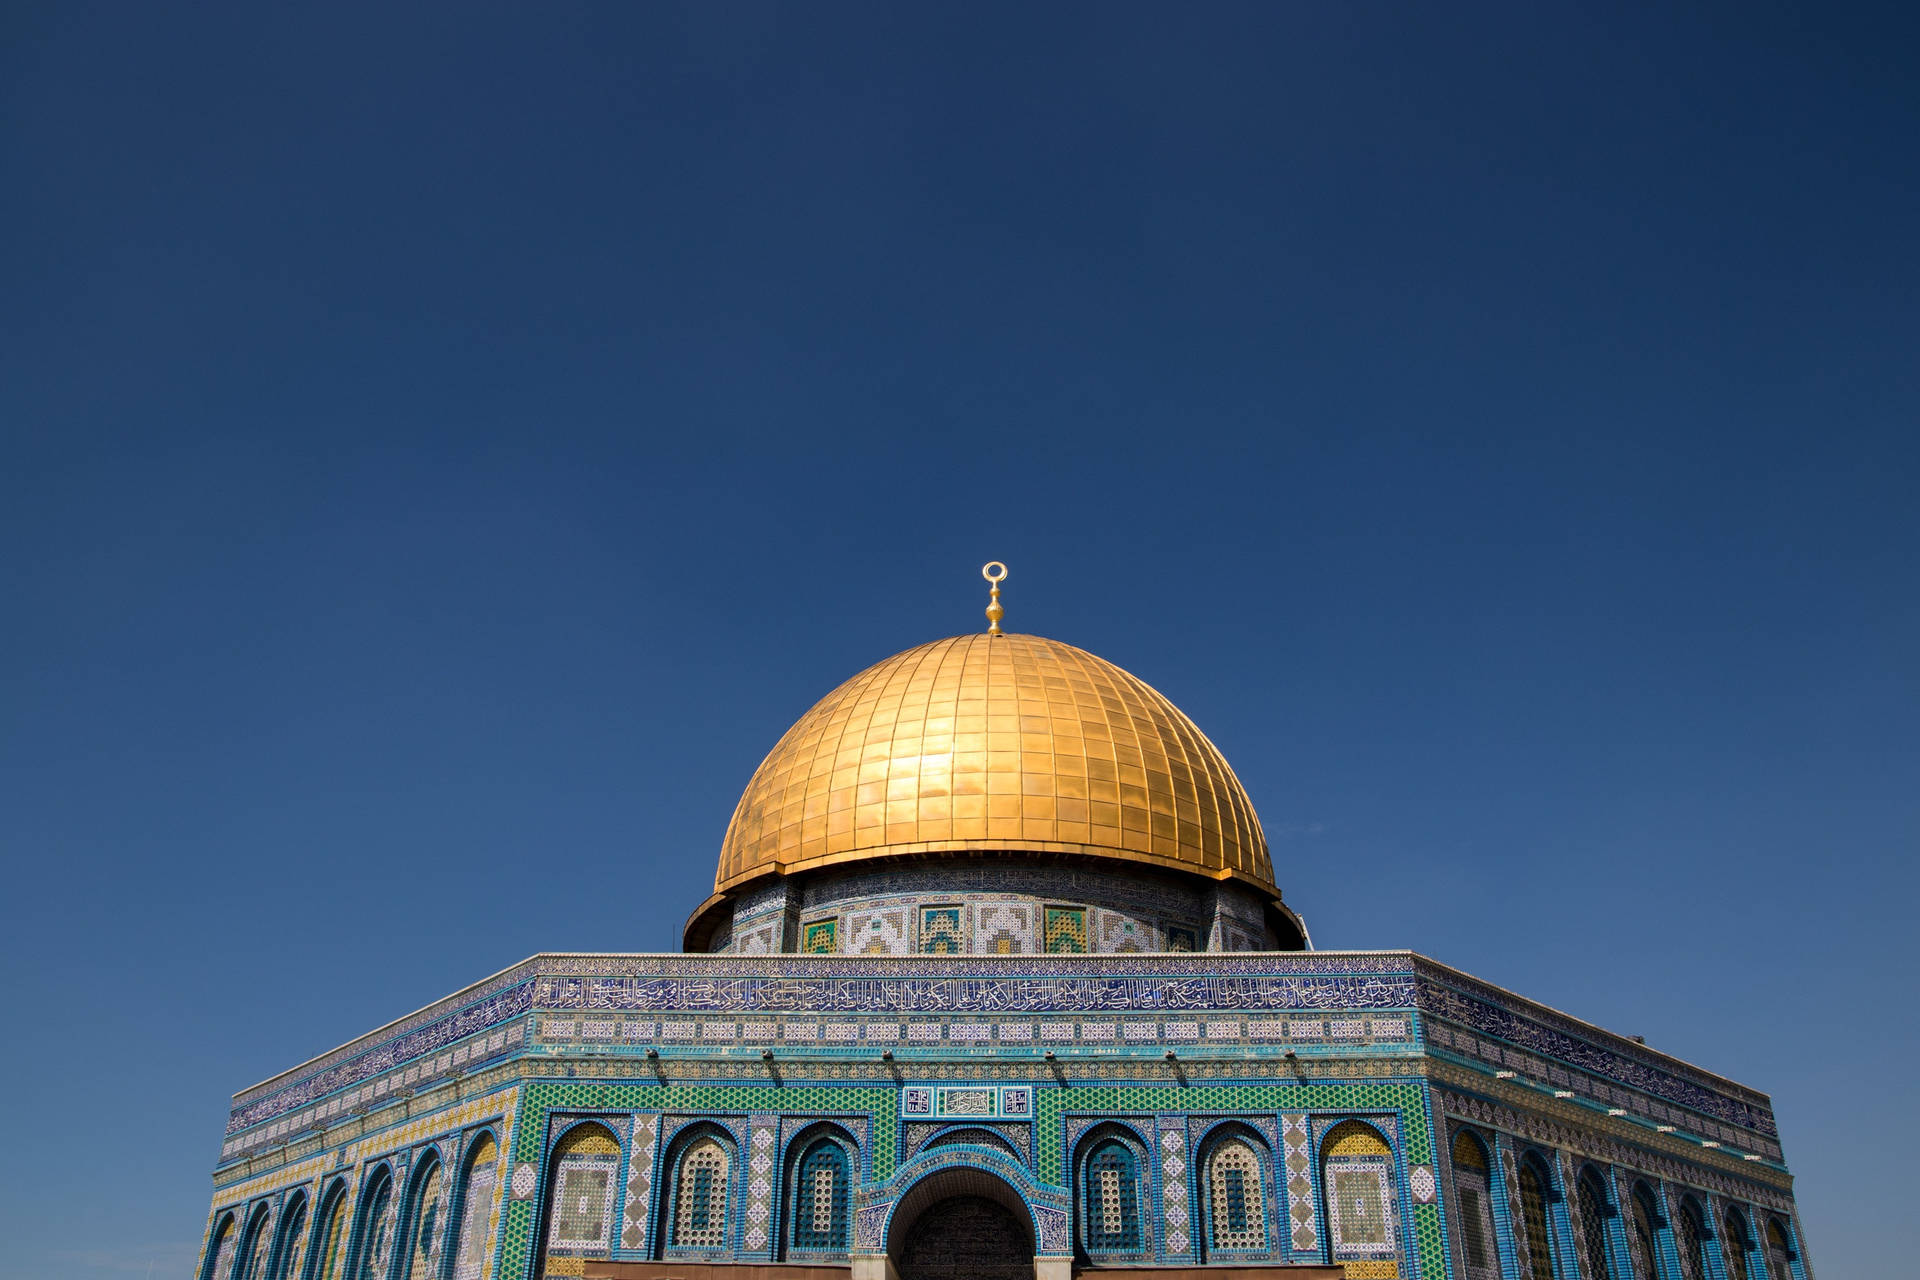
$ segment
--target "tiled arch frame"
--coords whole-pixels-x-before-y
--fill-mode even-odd
[[[1500,1172],[1497,1133],[1464,1119],[1449,1118],[1442,1129],[1440,1149],[1434,1154],[1440,1173],[1440,1190],[1444,1221],[1448,1224],[1447,1239],[1450,1273],[1468,1278],[1476,1274],[1498,1277],[1513,1274],[1510,1266],[1503,1262],[1507,1252],[1505,1188]],[[1459,1177],[1454,1158],[1455,1146],[1463,1136],[1476,1144],[1486,1162],[1484,1220],[1486,1236],[1483,1242],[1487,1255],[1487,1267],[1470,1269],[1463,1225]]]
[[[394,1243],[397,1254],[410,1260],[416,1244],[412,1234],[417,1227],[442,1236],[440,1244],[430,1244],[428,1264],[430,1274],[424,1276],[409,1271],[406,1265],[395,1265],[401,1280],[439,1280],[439,1265],[443,1252],[446,1215],[437,1212],[431,1222],[421,1221],[420,1197],[424,1194],[425,1184],[435,1170],[439,1171],[441,1183],[435,1194],[444,1202],[449,1190],[449,1169],[446,1144],[435,1141],[417,1145],[413,1149],[398,1212]]]
[[[1795,1280],[1809,1280],[1805,1257],[1805,1245],[1797,1215],[1791,1211],[1767,1210],[1760,1214],[1757,1220],[1756,1232],[1760,1245],[1760,1251],[1764,1255],[1769,1247],[1766,1233],[1770,1225],[1778,1223],[1785,1235],[1788,1248],[1788,1266]]]
[[[618,1242],[617,1210],[628,1147],[622,1136],[627,1126],[625,1115],[613,1112],[549,1112],[544,1148],[539,1161],[534,1201],[536,1210],[533,1238],[533,1264],[548,1276],[579,1274],[579,1267],[590,1253],[610,1251]],[[585,1157],[604,1162],[608,1172],[608,1184],[601,1212],[602,1244],[590,1248],[552,1241],[556,1197],[560,1194],[563,1170],[575,1157],[562,1151],[564,1145],[584,1135],[590,1129],[597,1130],[614,1148],[609,1157]]]
[[[1679,1275],[1678,1255],[1673,1243],[1671,1207],[1664,1180],[1653,1174],[1629,1168],[1621,1170],[1627,1195],[1637,1195],[1643,1187],[1653,1210],[1650,1224],[1653,1248],[1658,1258],[1658,1275],[1648,1276],[1639,1251],[1635,1249],[1631,1255],[1636,1280],[1662,1280]]]
[[[275,1217],[273,1240],[268,1257],[266,1271],[267,1280],[292,1280],[296,1275],[304,1241],[310,1229],[312,1201],[309,1188],[303,1184],[283,1192]]]
[[[231,1265],[231,1255],[238,1245],[240,1221],[237,1209],[232,1206],[218,1209],[210,1216],[208,1229],[203,1241],[201,1260],[196,1272],[197,1280],[223,1280]]]
[[[1344,1265],[1350,1277],[1403,1277],[1413,1272],[1415,1255],[1408,1171],[1396,1117],[1372,1113],[1328,1113],[1314,1116],[1313,1165],[1321,1215],[1325,1259],[1336,1265]],[[1338,1256],[1339,1217],[1328,1175],[1329,1151],[1337,1133],[1354,1125],[1377,1140],[1386,1150],[1380,1174],[1384,1181],[1382,1201],[1392,1218],[1387,1225],[1391,1246],[1364,1255]]]
[[[1673,1187],[1670,1194],[1671,1224],[1676,1255],[1681,1263],[1676,1274],[1682,1280],[1722,1280],[1716,1269],[1725,1264],[1717,1256],[1720,1245],[1715,1200],[1710,1192],[1689,1186],[1680,1185]],[[1694,1259],[1689,1263],[1682,1225],[1691,1222],[1691,1229],[1698,1233]]]
[[[278,1226],[278,1197],[269,1195],[251,1198],[240,1218],[241,1224],[229,1272],[237,1280],[266,1280],[264,1273],[270,1265],[271,1258],[260,1253],[260,1239],[265,1235],[270,1253],[273,1235]],[[261,1263],[257,1267],[252,1265],[256,1259]]]
[[[865,1179],[863,1145],[845,1120],[824,1117],[807,1121],[783,1133],[778,1156],[779,1176],[771,1226],[776,1256],[826,1260],[843,1256],[853,1248],[854,1224],[858,1207],[858,1192]],[[793,1238],[798,1207],[800,1162],[823,1139],[841,1147],[849,1184],[844,1188],[847,1250],[839,1252],[797,1248]]]
[[[496,1271],[501,1243],[499,1225],[508,1178],[502,1129],[498,1123],[486,1122],[466,1128],[459,1135],[449,1162],[453,1175],[448,1198],[448,1239],[443,1251],[448,1261],[442,1268],[451,1280],[482,1280]],[[483,1137],[492,1140],[494,1169],[491,1185],[483,1185],[481,1193],[487,1198],[482,1210],[487,1215],[486,1256],[474,1260],[461,1257],[458,1250],[464,1243],[464,1227],[475,1188],[477,1153]]]
[[[747,1200],[747,1164],[750,1148],[745,1126],[737,1116],[677,1117],[666,1128],[656,1187],[652,1252],[655,1258],[692,1261],[727,1261],[741,1248]],[[728,1153],[725,1237],[721,1245],[713,1248],[694,1248],[675,1244],[674,1219],[681,1189],[681,1165],[689,1149],[704,1138],[716,1139]]]
[[[890,1182],[860,1212],[855,1239],[856,1252],[872,1253],[887,1249],[896,1228],[897,1216],[904,1203],[918,1216],[908,1198],[930,1178],[940,1177],[943,1182],[959,1182],[971,1177],[988,1198],[1007,1200],[1003,1185],[1026,1211],[1035,1239],[1036,1256],[1070,1258],[1072,1251],[1070,1206],[1065,1191],[1041,1185],[1021,1163],[999,1152],[985,1148],[956,1145],[924,1151],[900,1165]]]
[[[342,1225],[339,1238],[333,1242],[340,1255],[340,1275],[344,1277],[350,1249],[354,1217],[356,1182],[351,1173],[337,1171],[321,1176],[318,1182],[308,1229],[308,1244],[298,1262],[298,1270],[288,1272],[288,1280],[324,1280],[329,1228],[337,1210],[342,1216]]]
[[[344,1266],[346,1277],[359,1276],[365,1268],[368,1251],[377,1248],[381,1242],[381,1229],[397,1211],[398,1186],[405,1173],[405,1165],[389,1155],[365,1162],[357,1182],[350,1220],[350,1232]],[[381,1261],[378,1274],[384,1278],[390,1255]]]
[[[1122,1264],[1151,1261],[1162,1255],[1164,1246],[1161,1216],[1152,1210],[1159,1202],[1153,1141],[1141,1127],[1124,1117],[1112,1117],[1086,1127],[1074,1137],[1069,1163],[1075,1252],[1097,1262]],[[1093,1210],[1087,1165],[1096,1148],[1110,1141],[1119,1142],[1128,1149],[1134,1164],[1136,1229],[1139,1235],[1138,1249],[1093,1253],[1087,1241],[1087,1228]]]
[[[1571,1239],[1566,1210],[1568,1192],[1557,1150],[1537,1142],[1516,1138],[1509,1148],[1509,1227],[1513,1234],[1516,1274],[1523,1280],[1549,1280],[1546,1276],[1535,1275],[1526,1244],[1523,1192],[1520,1177],[1523,1168],[1532,1169],[1541,1183],[1547,1238],[1545,1242],[1556,1280],[1565,1280],[1570,1274],[1566,1265]]]
[[[1582,1180],[1591,1177],[1600,1189],[1603,1199],[1600,1209],[1602,1217],[1596,1228],[1605,1251],[1606,1268],[1599,1280],[1611,1280],[1620,1273],[1628,1242],[1623,1232],[1628,1208],[1618,1199],[1618,1188],[1611,1166],[1590,1157],[1563,1153],[1565,1158],[1566,1202],[1569,1213],[1570,1235],[1581,1279],[1587,1280],[1591,1269],[1588,1255],[1586,1209],[1579,1194]]]
[[[1229,1116],[1191,1117],[1189,1133],[1192,1157],[1195,1240],[1206,1263],[1219,1258],[1245,1262],[1278,1261],[1285,1257],[1285,1241],[1279,1237],[1277,1204],[1285,1204],[1277,1140],[1257,1122],[1263,1117]],[[1213,1162],[1219,1150],[1235,1140],[1252,1149],[1260,1182],[1262,1246],[1251,1249],[1220,1250],[1214,1246],[1215,1229],[1211,1187]]]

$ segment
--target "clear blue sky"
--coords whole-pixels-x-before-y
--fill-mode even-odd
[[[1233,760],[1267,823],[1280,880],[1324,947],[1412,947],[1773,1093],[1822,1275],[1892,1276],[1911,1263],[1917,762],[1920,33],[1908,7],[1413,5],[790,7],[103,6],[13,3],[0,26],[0,944],[13,997],[0,1067],[12,1111],[0,1186],[0,1275],[185,1276],[230,1093],[539,949],[668,950],[710,879],[731,804],[781,730],[845,675],[900,648],[981,625],[983,560],[1008,561],[1009,626],[1082,644],[1149,679],[1195,717]]]

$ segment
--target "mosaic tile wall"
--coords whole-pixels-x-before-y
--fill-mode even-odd
[[[855,1135],[858,1172],[851,1207],[856,1239],[874,1240],[911,1177],[959,1161],[1013,1182],[1049,1239],[1072,1241],[1070,1170],[1074,1139],[1102,1120],[1128,1124],[1142,1142],[1143,1203],[1154,1205],[1154,1258],[1190,1259],[1206,1226],[1196,1180],[1205,1132],[1225,1117],[1245,1121],[1267,1146],[1263,1195],[1275,1218],[1274,1257],[1321,1260],[1331,1245],[1320,1146],[1333,1124],[1358,1115],[1387,1136],[1394,1248],[1363,1259],[1372,1276],[1462,1275],[1448,1254],[1446,1147],[1435,1126],[1473,1125],[1500,1155],[1536,1148],[1561,1182],[1588,1162],[1674,1194],[1696,1194],[1716,1224],[1731,1204],[1762,1230],[1777,1217],[1798,1251],[1798,1224],[1766,1097],[1406,953],[1276,954],[908,957],[543,956],[238,1097],[219,1168],[207,1239],[228,1215],[240,1225],[266,1205],[277,1222],[296,1191],[315,1204],[337,1177],[356,1189],[384,1163],[402,1189],[430,1146],[455,1172],[463,1142],[489,1124],[504,1148],[487,1280],[525,1280],[543,1234],[556,1118],[595,1117],[617,1138],[601,1225],[616,1256],[642,1257],[657,1249],[667,1150],[688,1124],[712,1118],[734,1135],[743,1172],[728,1257],[778,1257],[785,1142],[808,1124],[830,1117]],[[237,1224],[221,1258],[229,1269],[247,1241]],[[1510,1259],[1512,1217],[1501,1200],[1495,1220]],[[1577,1222],[1561,1204],[1555,1221],[1570,1239]],[[447,1186],[446,1232],[459,1191]],[[1795,1280],[1812,1279],[1796,1251]]]

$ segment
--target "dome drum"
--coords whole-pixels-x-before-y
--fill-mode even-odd
[[[1009,852],[999,857],[977,852],[960,855],[898,855],[885,861],[772,878],[705,902],[687,928],[687,949],[742,954],[806,951],[845,954],[1035,954],[1047,951],[1125,952],[1295,950],[1305,947],[1304,930],[1283,903],[1234,879],[1208,880],[1177,872],[1121,866],[1093,856]]]

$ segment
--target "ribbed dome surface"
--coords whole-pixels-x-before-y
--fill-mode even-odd
[[[1093,855],[1248,881],[1271,891],[1273,876],[1265,840],[1249,799],[1222,755],[1188,718],[1157,691],[1119,667],[1073,646],[1035,636],[982,634],[948,638],[910,649],[859,673],[822,699],[785,734],[749,781],[723,842],[715,890],[723,891],[770,872],[786,873],[898,854],[1008,850]]]

